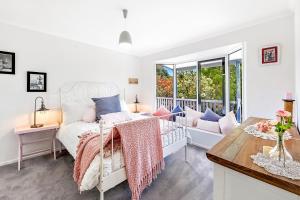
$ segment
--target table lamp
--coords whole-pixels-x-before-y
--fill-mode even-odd
[[[43,127],[43,124],[36,124],[36,113],[39,112],[46,111],[50,109],[47,109],[44,103],[44,101],[43,97],[38,97],[35,99],[35,103],[34,116],[34,124],[30,126],[32,127],[30,128],[38,128]],[[41,99],[41,106],[37,111],[37,100],[40,99]]]
[[[138,99],[138,97],[136,94],[134,105],[135,103],[135,109],[134,113],[139,113],[138,108],[138,104],[140,103]]]

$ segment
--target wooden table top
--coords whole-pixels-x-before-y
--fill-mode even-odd
[[[300,180],[297,181],[283,177],[271,174],[262,168],[254,164],[250,156],[258,153],[263,151],[263,146],[275,146],[276,141],[265,140],[245,133],[243,129],[249,125],[253,124],[266,119],[256,118],[251,117],[247,119],[241,126],[234,129],[231,134],[230,134],[223,139],[210,150],[207,153],[208,159],[216,163],[249,176],[262,181],[278,187],[293,193],[300,195]],[[291,154],[294,160],[300,161],[300,137],[296,127],[292,127],[290,131],[293,138],[289,140],[285,141],[286,147]]]

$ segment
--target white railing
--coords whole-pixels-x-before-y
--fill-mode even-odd
[[[173,98],[171,97],[157,97],[156,100],[156,105],[158,109],[159,107],[163,106],[169,110],[171,110],[169,111],[173,110],[174,103],[173,102]]]
[[[211,109],[215,112],[219,114],[224,114],[225,111],[222,109],[224,108],[223,101],[221,100],[201,100],[201,102],[198,108],[198,110],[197,108],[198,100],[196,99],[185,99],[180,98],[176,99],[176,105],[181,105],[179,106],[183,108],[186,106],[190,107],[190,108],[204,112],[207,109],[205,108],[209,108]],[[174,101],[172,97],[157,97],[156,100],[156,104],[157,108],[163,106],[169,110],[171,111],[174,107]],[[235,101],[231,101],[230,104],[230,110],[235,110],[236,104],[236,102]]]
[[[189,106],[188,107],[193,109],[196,110],[197,110],[197,99],[176,99],[176,105],[180,105],[181,108],[185,108],[185,106]]]

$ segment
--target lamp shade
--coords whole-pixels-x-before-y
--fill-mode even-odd
[[[126,44],[130,45],[132,44],[132,40],[129,32],[127,31],[122,31],[119,38],[119,45]]]

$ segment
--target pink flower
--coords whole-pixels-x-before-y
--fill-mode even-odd
[[[259,122],[257,125],[258,130],[262,132],[266,133],[270,131],[272,127],[271,123],[268,121],[261,121],[263,122]]]
[[[276,113],[277,116],[280,117],[284,117],[282,118],[289,117],[291,116],[291,113],[287,111],[282,110],[278,110]]]

